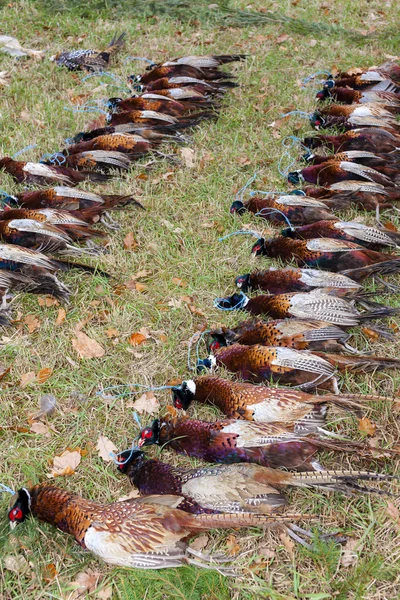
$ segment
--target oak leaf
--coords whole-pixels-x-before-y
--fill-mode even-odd
[[[65,476],[72,475],[75,471],[81,461],[81,453],[77,450],[66,450],[60,455],[54,457],[53,462],[53,467],[51,473],[48,477]]]
[[[376,431],[376,424],[372,422],[369,418],[365,417],[364,417],[360,419],[358,423],[359,431],[368,435],[369,436],[374,436]]]
[[[99,435],[96,446],[96,450],[98,450],[98,455],[106,462],[110,462],[113,460],[109,453],[115,453],[117,450],[116,446],[113,443],[107,436]]]
[[[30,384],[36,379],[36,375],[35,372],[31,371],[33,372],[24,373],[21,377],[20,382],[20,387],[25,387]]]
[[[143,413],[152,414],[157,412],[159,408],[159,403],[157,399],[151,391],[150,391],[143,394],[132,404],[132,408],[139,413]]]

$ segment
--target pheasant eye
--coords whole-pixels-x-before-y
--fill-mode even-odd
[[[23,515],[24,516],[22,511],[21,508],[17,507],[16,507],[12,509],[9,514],[9,519],[12,521],[19,521],[23,519]]]

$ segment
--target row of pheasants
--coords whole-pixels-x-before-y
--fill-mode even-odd
[[[105,232],[94,227],[100,221],[112,228],[114,222],[108,215],[109,211],[134,205],[143,208],[131,195],[111,195],[74,187],[85,181],[103,183],[131,168],[134,162],[145,156],[166,156],[158,149],[165,143],[183,144],[188,140],[182,132],[204,120],[216,117],[224,92],[236,85],[231,74],[220,70],[220,65],[243,59],[241,55],[227,56],[183,57],[167,63],[156,65],[140,76],[131,77],[143,92],[125,99],[111,98],[106,103],[107,111],[102,128],[97,127],[77,134],[65,149],[39,162],[25,162],[8,157],[0,158],[0,170],[12,176],[16,182],[30,186],[27,190],[14,195],[4,195],[0,215],[0,294],[3,298],[1,323],[7,324],[5,297],[7,290],[12,290],[52,295],[67,302],[71,291],[55,276],[56,271],[77,268],[93,272],[94,268],[62,259],[65,255],[74,256],[98,255],[103,248],[94,244],[92,238],[106,238]],[[68,65],[80,64],[73,51],[68,58]],[[37,185],[56,186],[39,189],[28,189]],[[76,242],[88,242],[89,247],[76,246]],[[47,255],[58,253],[56,258]]]
[[[237,285],[243,289],[265,290],[270,294],[249,299],[242,293],[218,302],[222,308],[240,308],[257,315],[265,314],[278,320],[271,321],[246,321],[233,328],[221,327],[210,332],[210,356],[198,363],[199,375],[172,388],[173,403],[176,410],[187,410],[193,402],[210,403],[219,408],[226,418],[215,422],[195,420],[172,410],[140,431],[138,446],[118,455],[118,469],[128,475],[143,497],[123,503],[104,505],[83,499],[59,488],[45,484],[21,490],[9,513],[10,523],[23,522],[30,513],[72,534],[80,545],[111,564],[144,568],[160,568],[191,563],[200,566],[223,564],[223,557],[206,557],[188,546],[190,536],[207,529],[246,526],[285,522],[291,535],[303,543],[298,533],[308,534],[289,522],[303,515],[275,514],[288,502],[284,492],[287,487],[313,487],[350,493],[356,491],[383,491],[365,487],[362,481],[388,479],[392,476],[360,471],[321,471],[316,455],[319,449],[356,453],[363,458],[373,458],[377,449],[346,439],[332,439],[324,428],[328,405],[359,414],[369,401],[388,400],[377,396],[344,395],[337,393],[336,370],[351,371],[398,367],[400,361],[325,352],[349,350],[347,328],[376,317],[387,316],[396,311],[371,302],[362,293],[361,281],[369,275],[397,272],[397,258],[375,251],[377,246],[397,246],[396,234],[369,228],[359,235],[358,223],[353,227],[364,243],[360,246],[319,233],[308,243],[291,226],[285,237],[256,241],[253,253],[289,259],[295,258],[301,268],[287,268],[251,273],[237,278]],[[384,204],[374,200],[378,188],[385,201],[390,193],[392,202],[397,188],[383,178],[376,184],[364,184],[355,154],[338,164],[333,157],[330,172],[337,168],[357,178],[343,183],[345,190],[317,188],[314,195],[327,196],[327,201],[296,195],[277,196],[233,206],[233,211],[247,209],[259,214],[265,207],[264,216],[274,207],[273,222],[279,222],[282,211],[293,225],[332,223],[335,218],[329,207],[345,206],[355,203],[375,210]],[[148,458],[140,448],[152,444],[165,445],[179,453],[220,464],[187,470]],[[225,379],[200,372],[221,366],[247,381]],[[343,77],[348,90],[350,78],[341,75],[327,82],[327,88],[332,95]],[[272,381],[294,386],[298,389],[253,384]],[[385,129],[376,128],[383,140],[393,119],[385,117]],[[336,392],[320,396],[306,392],[314,389],[327,389]],[[348,299],[366,306],[367,311],[361,314]],[[391,94],[397,93],[396,83],[387,84]],[[353,84],[365,86],[361,75]],[[357,165],[346,170],[342,162]],[[364,247],[367,243],[374,243],[374,251]],[[392,456],[396,451],[385,448],[386,455]],[[374,77],[389,75],[382,71]],[[329,120],[321,115],[321,124]],[[323,272],[328,268],[337,272]]]

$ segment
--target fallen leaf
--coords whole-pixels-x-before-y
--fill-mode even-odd
[[[290,37],[288,34],[282,34],[276,38],[276,42],[277,44],[281,44],[287,41]]]
[[[32,314],[28,314],[24,319],[23,322],[28,328],[29,333],[31,333],[35,332],[39,328],[41,324],[39,320],[36,316]]]
[[[96,446],[96,450],[98,450],[98,455],[106,462],[110,462],[114,459],[109,454],[117,452],[117,448],[110,439],[105,436],[99,435]]]
[[[0,365],[0,382],[9,372],[10,374],[11,366],[7,367],[6,367],[1,364]]]
[[[190,548],[194,549],[196,551],[200,551],[204,549],[207,545],[209,541],[209,537],[207,535],[203,534],[196,537],[192,542],[190,546]]]
[[[365,417],[359,419],[358,425],[359,431],[368,435],[369,436],[374,436],[376,432],[376,424],[372,422],[369,418]]]
[[[26,559],[21,555],[11,555],[11,554],[4,557],[4,567],[8,570],[14,572],[18,574],[22,574],[27,572],[29,567]]]
[[[181,279],[177,277],[173,277],[172,280],[172,282],[176,285],[180,287],[187,287],[187,283]]]
[[[392,520],[393,520],[398,531],[400,531],[400,513],[398,508],[391,501],[387,501],[387,507],[386,512]]]
[[[227,553],[231,556],[237,555],[239,552],[241,547],[238,543],[237,538],[234,534],[232,534],[227,537],[226,542],[227,549]]]
[[[286,549],[291,559],[293,560],[294,556],[294,549],[295,545],[294,543],[289,536],[285,533],[281,533],[279,537],[281,541]]]
[[[55,323],[58,326],[62,324],[65,321],[66,317],[66,312],[64,308],[59,308],[57,316]]]
[[[195,153],[193,149],[189,147],[184,147],[180,149],[180,153],[186,167],[191,168],[195,167],[195,163],[194,159],[195,157]]]
[[[140,495],[139,491],[137,489],[133,489],[128,495],[120,497],[117,501],[120,502],[125,502],[125,501],[139,497]]]
[[[139,279],[144,278],[152,274],[152,272],[147,270],[140,270],[135,274],[131,276],[131,279],[135,280]]]
[[[41,415],[49,415],[53,413],[56,407],[57,402],[56,397],[52,394],[45,394],[41,396],[39,404],[40,404],[40,411]]]
[[[362,327],[362,331],[367,338],[371,340],[378,340],[380,336],[379,335],[377,332],[371,329],[366,327]]]
[[[97,597],[101,600],[108,600],[112,598],[113,592],[112,584],[109,585],[96,592]]]
[[[81,459],[81,453],[76,450],[71,451],[67,450],[60,455],[54,457],[53,462],[53,467],[51,473],[48,477],[65,476],[72,475],[80,463]]]
[[[159,408],[159,403],[157,399],[152,392],[145,392],[132,404],[132,408],[139,413],[145,413],[152,414],[157,412]]]
[[[48,380],[51,376],[53,372],[54,371],[50,368],[42,368],[36,375],[36,382],[40,384],[43,383]]]
[[[45,565],[42,570],[42,576],[45,582],[51,583],[55,578],[58,574],[58,573],[54,564],[50,562],[50,564]]]
[[[123,241],[123,245],[126,250],[133,250],[138,247],[138,244],[134,237],[133,233],[132,232],[128,232]]]
[[[119,333],[117,329],[113,328],[110,328],[105,331],[105,332],[108,338],[112,339],[115,338],[119,337],[120,334]]]
[[[88,569],[87,572],[81,572],[76,576],[76,580],[70,583],[79,595],[74,597],[86,596],[88,592],[89,594],[95,591],[102,577],[102,573]]]
[[[348,539],[343,548],[342,549],[342,553],[340,561],[340,565],[346,568],[353,566],[357,563],[358,555],[355,549],[359,543],[358,540],[352,539]]]
[[[86,334],[81,331],[76,331],[76,338],[72,339],[72,344],[74,348],[80,357],[80,358],[85,359],[97,358],[102,357],[105,353],[104,348],[96,341],[87,336]]]
[[[30,428],[30,432],[38,434],[45,435],[48,437],[51,435],[48,426],[40,421],[37,421],[33,422]]]
[[[128,343],[133,346],[137,346],[142,344],[143,343],[148,339],[146,336],[139,332],[134,332],[128,339]]]
[[[135,290],[139,293],[143,293],[147,288],[148,287],[144,284],[139,282],[136,282],[135,285]]]
[[[38,297],[38,303],[40,306],[47,307],[55,306],[59,305],[59,301],[55,298],[47,295],[47,296],[42,297]]]
[[[29,372],[22,375],[20,381],[20,387],[25,387],[30,384],[36,379],[36,375],[35,372],[31,371],[33,372]]]

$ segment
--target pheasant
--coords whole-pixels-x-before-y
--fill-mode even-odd
[[[338,85],[353,88],[364,87],[381,83],[391,79],[396,83],[400,83],[400,68],[398,64],[394,62],[387,62],[377,68],[365,69],[362,73],[342,72],[338,73],[334,79],[330,78],[324,83],[330,87]],[[341,80],[345,80],[344,84]]]
[[[275,199],[266,197],[261,197],[253,196],[244,202],[237,200],[233,202],[230,208],[230,213],[243,214],[246,210],[274,223],[289,222],[296,224],[308,223],[325,219],[336,219],[335,215],[331,212],[323,202],[301,195],[286,195],[284,196],[279,196]]]
[[[250,383],[237,382],[210,375],[202,375],[183,382],[172,389],[173,403],[177,409],[187,410],[193,401],[212,404],[217,407],[228,417],[234,419],[242,419],[264,423],[281,424],[287,427],[293,426],[297,432],[310,430],[310,428],[323,427],[327,410],[327,405],[331,404],[347,410],[353,410],[362,407],[363,403],[374,401],[387,401],[388,399],[382,396],[342,395],[329,394],[323,396],[313,395],[297,390],[277,387],[257,386]]]
[[[282,236],[268,240],[261,238],[253,245],[252,252],[255,256],[267,256],[273,258],[279,258],[283,260],[294,260],[297,265],[301,267],[307,266],[330,270],[334,272],[340,272],[358,281],[370,274],[397,272],[400,268],[400,258],[394,258],[389,254],[373,251],[352,242],[327,238],[316,238],[308,240],[294,240]]]
[[[272,267],[266,270],[258,270],[239,276],[235,279],[236,286],[245,293],[249,290],[262,290],[274,294],[281,294],[293,292],[307,292],[318,288],[327,293],[332,292],[338,296],[356,292],[360,290],[362,286],[348,277],[342,274],[308,268],[303,269],[291,267],[287,267],[280,269]]]
[[[339,135],[327,135],[319,134],[315,136],[304,138],[303,143],[308,148],[315,148],[323,146],[331,149],[336,152],[355,150],[377,152],[381,154],[399,151],[400,145],[400,137],[389,131],[376,127],[369,128],[365,127],[351,130]]]
[[[199,123],[204,120],[215,118],[216,113],[208,112],[205,111],[187,116],[179,117],[179,118],[158,112],[147,110],[132,110],[132,111],[110,114],[108,121],[110,125],[115,126],[133,123],[149,126],[165,125],[165,124],[177,127],[182,129],[196,126]]]
[[[155,67],[141,75],[137,76],[132,76],[132,81],[145,85],[165,78],[170,79],[176,77],[187,77],[207,81],[217,81],[232,78],[232,75],[227,72],[218,70],[218,67],[213,67],[201,68],[187,64],[181,63],[174,63],[172,60],[172,63]]]
[[[48,276],[59,270],[64,271],[74,268],[91,273],[95,272],[106,277],[110,275],[96,267],[91,266],[59,259],[53,259],[40,252],[12,244],[0,244],[0,270],[15,271],[31,276],[32,274],[40,276],[44,275]]]
[[[74,216],[71,212],[64,210],[59,210],[50,208],[34,209],[19,208],[17,209],[11,209],[0,212],[0,225],[3,220],[8,221],[15,219],[19,220],[26,219],[35,220],[44,223],[48,223],[55,226],[63,231],[75,241],[83,239],[87,239],[93,237],[104,237],[107,235],[103,232],[89,227],[87,220]]]
[[[377,154],[372,152],[356,150],[349,150],[347,151],[341,151],[333,155],[328,156],[324,155],[307,152],[304,156],[305,161],[310,165],[318,165],[333,161],[338,162],[347,161],[374,168],[378,172],[390,178],[396,179],[399,174],[398,160],[384,154]]]
[[[198,361],[197,368],[198,372],[212,370],[216,367],[224,367],[242,379],[255,383],[268,382],[274,382],[297,387],[302,390],[323,389],[338,393],[337,380],[335,376],[335,369],[330,363],[311,353],[282,347],[270,347],[259,345],[248,346],[239,344],[234,344],[227,347],[219,347],[212,351],[208,358]]]
[[[107,106],[113,113],[120,112],[124,112],[136,110],[149,110],[166,114],[176,117],[180,116],[188,112],[192,107],[199,107],[195,104],[182,104],[181,102],[156,94],[144,94],[140,96],[134,96],[124,99],[115,97],[111,98],[107,101]]]
[[[386,111],[387,115],[383,114],[384,109],[378,104],[375,110],[374,105],[370,108],[366,103],[362,105],[349,105],[353,109],[347,111],[343,110],[341,114],[330,114],[328,113],[322,114],[322,110],[317,110],[309,116],[309,121],[310,125],[317,130],[335,127],[340,128],[346,131],[366,127],[373,127],[389,129],[396,133],[400,132],[398,122],[390,112]],[[335,105],[338,106],[348,107],[348,105]],[[346,116],[345,112],[349,113]]]
[[[5,198],[5,202],[17,207],[32,209],[51,208],[72,211],[82,211],[86,209],[98,208],[102,211],[120,208],[124,208],[130,205],[134,205],[144,209],[143,205],[141,204],[130,195],[113,195],[97,194],[84,190],[75,189],[65,186],[59,186],[52,188],[47,188],[17,193],[16,196],[9,196]],[[82,212],[78,215],[86,219]]]
[[[152,425],[141,430],[138,443],[139,447],[155,444],[171,448],[178,453],[202,459],[206,461],[228,464],[235,463],[254,463],[268,468],[281,467],[303,471],[322,470],[314,456],[319,449],[331,450],[341,452],[356,452],[371,456],[371,449],[367,446],[356,442],[333,440],[317,437],[303,437],[279,425],[271,423],[258,423],[245,420],[236,420],[226,419],[221,421],[211,422],[189,419],[186,415],[174,416],[168,415],[153,421]],[[315,424],[311,422],[304,425],[306,432],[315,430]]]
[[[27,248],[41,249],[48,252],[61,251],[65,254],[76,255],[84,254],[91,251],[71,245],[72,238],[62,229],[48,223],[28,218],[19,219],[5,220],[0,221],[0,240],[8,244],[15,244],[22,247]]]
[[[338,182],[353,179],[359,181],[365,180],[377,183],[387,187],[395,187],[395,183],[385,175],[379,172],[373,168],[349,161],[343,161],[337,162],[334,160],[328,160],[321,164],[309,166],[299,170],[293,171],[288,174],[288,181],[295,186],[304,181],[323,186],[329,186]]]
[[[393,109],[395,115],[398,111],[398,107],[396,111],[396,106],[388,107],[384,106],[380,103],[364,103],[360,105],[358,104],[335,104],[331,103],[318,109],[318,113],[323,116],[344,117],[347,119],[351,117],[368,118],[382,119],[383,123],[394,120]]]
[[[139,157],[135,154],[129,154],[121,152],[100,150],[94,150],[92,151],[77,153],[64,157],[66,167],[69,168],[75,169],[81,172],[94,172],[114,169],[123,171],[129,169],[134,161]]]
[[[378,103],[384,106],[384,108],[396,107],[400,110],[400,103],[399,96],[395,93],[386,91],[370,90],[355,90],[348,87],[339,87],[335,86],[332,88],[325,87],[316,94],[316,98],[321,101],[331,99],[335,101],[342,102],[348,105],[353,104]]]
[[[100,183],[108,180],[111,176],[102,173],[79,171],[70,168],[59,166],[51,166],[40,163],[17,161],[7,157],[3,157],[0,161],[0,170],[3,170],[10,175],[19,183],[44,185],[53,184],[69,185],[73,186],[88,179],[91,181]]]
[[[115,35],[112,39],[109,45],[104,51],[92,50],[81,50],[65,51],[58,53],[49,59],[53,61],[59,66],[65,66],[69,71],[83,70],[91,72],[104,70],[109,65],[111,56],[120,50],[124,46],[126,33],[124,33],[119,36]]]
[[[193,514],[210,513],[258,513],[267,514],[275,512],[288,503],[286,496],[281,492],[287,487],[314,487],[318,489],[343,491],[349,493],[359,489],[358,481],[368,479],[385,480],[377,474],[362,472],[350,472],[334,473],[330,472],[312,473],[285,473],[254,464],[242,464],[216,465],[194,469],[180,469],[157,460],[146,459],[145,452],[138,450],[128,451],[118,454],[118,469],[129,477],[130,481],[139,491],[142,496],[157,494],[174,494],[184,497],[177,508]],[[381,491],[364,487],[364,491]]]
[[[259,315],[263,314],[275,319],[294,317],[301,319],[316,320],[324,321],[339,326],[350,327],[358,325],[363,321],[391,316],[399,313],[398,309],[375,303],[371,304],[374,309],[361,314],[347,299],[326,293],[317,289],[308,293],[296,292],[275,295],[263,294],[250,298],[243,294],[235,294],[226,298],[221,298],[214,304],[222,310],[244,310],[253,315]],[[360,301],[369,304],[361,296]]]
[[[294,228],[293,227],[287,228],[281,231],[281,235],[294,239],[312,239],[320,237],[343,240],[353,242],[370,249],[375,250],[379,250],[383,247],[398,248],[400,243],[400,234],[387,229],[377,229],[355,221],[331,221],[323,220],[318,222]]]
[[[182,501],[183,497],[173,495],[151,496],[120,502],[105,504],[85,499],[66,490],[44,482],[29,489],[21,488],[17,493],[17,498],[8,513],[9,523],[13,527],[22,522],[30,515],[51,524],[63,531],[72,535],[81,547],[90,551],[97,557],[110,564],[125,567],[148,569],[157,569],[183,566],[187,564],[216,568],[218,564],[212,561],[212,557],[207,557],[210,563],[201,562],[202,555],[188,547],[188,539],[208,529],[259,526],[269,525],[297,519],[295,515],[285,516],[271,516],[251,513],[225,514],[206,514],[192,515],[176,508]]]
[[[141,93],[155,92],[161,93],[167,90],[179,89],[184,88],[189,88],[191,93],[194,91],[199,93],[206,97],[224,94],[229,89],[238,87],[238,84],[233,81],[221,80],[206,81],[198,78],[185,76],[174,76],[172,77],[164,77],[143,85],[142,81],[138,87]],[[176,95],[174,99],[178,99]]]
[[[312,351],[319,350],[338,352],[353,349],[346,344],[350,335],[337,326],[327,322],[301,318],[303,319],[282,319],[265,321],[257,320],[250,320],[244,321],[231,328],[223,327],[210,330],[210,337],[214,340],[213,349],[217,344],[224,345],[235,343],[247,345],[259,344],[269,346],[289,347],[299,350],[308,350]]]
[[[247,59],[247,55],[243,54],[231,54],[229,55],[191,55],[174,59],[166,62],[150,66],[149,70],[155,67],[169,66],[178,64],[191,66],[201,70],[208,69],[214,69],[220,66],[234,62],[243,61]]]

